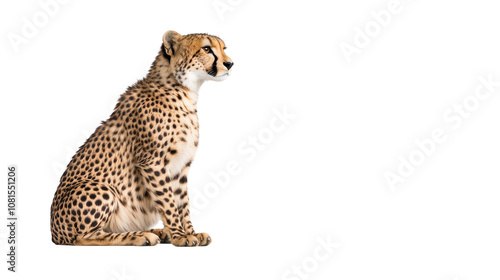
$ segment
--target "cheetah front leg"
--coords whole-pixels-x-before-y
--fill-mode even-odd
[[[153,230],[152,232],[158,235],[163,242],[167,244],[167,240],[170,240],[170,243],[176,246],[198,246],[200,243],[196,236],[187,234],[182,223],[180,214],[175,201],[172,187],[173,181],[177,180],[179,176],[170,177],[166,169],[167,165],[155,165],[143,170],[143,176],[147,183],[150,189],[150,194],[160,214],[164,227],[162,230]],[[169,160],[159,159],[154,162],[167,162]]]
[[[189,200],[187,192],[187,177],[189,169],[189,163],[182,171],[179,176],[170,181],[172,188],[174,192],[174,200],[176,205],[178,206],[177,209],[179,216],[180,222],[183,228],[187,235],[191,235],[195,236],[198,240],[200,246],[205,246],[211,244],[211,237],[206,233],[195,233],[190,217],[189,204]],[[169,237],[167,233],[168,231],[164,229],[153,229],[149,231],[154,233],[160,237],[162,243],[171,243]]]
[[[195,233],[190,217],[189,205],[189,201],[187,189],[187,177],[189,169],[190,164],[187,164],[180,174],[179,179],[173,182],[174,196],[175,201],[177,202],[180,219],[184,229],[188,235],[194,235],[199,241],[199,246],[205,246],[211,244],[211,237],[206,233]]]
[[[186,197],[185,201],[183,201],[181,206],[179,208],[179,214],[181,218],[181,221],[185,230],[188,235],[191,235],[196,236],[197,240],[198,239],[200,247],[201,246],[205,246],[210,244],[212,240],[211,239],[210,235],[206,233],[195,233],[190,218],[189,206],[189,202],[186,195]]]

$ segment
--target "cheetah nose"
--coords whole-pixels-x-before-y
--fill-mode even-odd
[[[228,69],[226,70],[230,70],[230,69],[233,65],[235,63],[231,62],[223,62],[223,65]]]

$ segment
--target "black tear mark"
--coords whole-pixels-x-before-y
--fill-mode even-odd
[[[214,57],[214,61],[212,65],[212,68],[207,72],[208,74],[214,76],[214,78],[217,74],[217,63],[218,57],[215,55],[216,54],[211,51],[213,50],[210,50],[210,53],[212,53]]]

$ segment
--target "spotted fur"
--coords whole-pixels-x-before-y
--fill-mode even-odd
[[[181,246],[208,245],[212,240],[207,233],[195,233],[190,218],[187,185],[188,172],[198,145],[198,130],[197,103],[199,86],[206,80],[222,81],[227,77],[233,64],[224,52],[225,44],[219,37],[203,34],[193,34],[182,36],[173,30],[164,33],[162,48],[152,65],[147,76],[129,88],[120,98],[110,118],[102,123],[73,157],[62,177],[54,197],[51,209],[51,222],[52,240],[55,244],[74,245],[155,245],[161,242]],[[150,229],[161,220],[165,226],[161,229]]]

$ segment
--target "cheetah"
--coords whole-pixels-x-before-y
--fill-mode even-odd
[[[121,96],[109,119],[103,122],[78,150],[71,160],[61,178],[51,206],[51,227],[52,241],[58,245],[124,245],[151,246],[160,243],[170,243],[176,246],[205,246],[211,243],[211,237],[206,233],[196,233],[190,220],[187,184],[188,172],[198,146],[199,128],[197,113],[198,88],[207,80],[224,81],[230,74],[233,62],[225,53],[225,43],[218,37],[200,33],[184,35],[168,30],[163,36],[163,44],[146,77],[129,87]],[[161,220],[164,228],[152,229]]]

